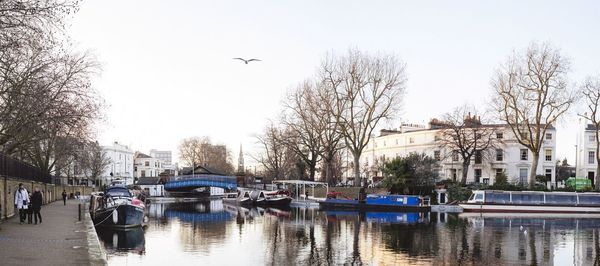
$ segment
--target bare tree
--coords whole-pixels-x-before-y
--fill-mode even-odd
[[[218,145],[212,144],[210,138],[206,137],[191,137],[183,140],[179,146],[180,159],[190,166],[194,168],[198,166],[207,166],[227,174],[233,173],[234,168],[231,159],[230,153],[225,145]]]
[[[94,185],[98,186],[97,181],[98,179],[111,162],[110,158],[108,157],[106,153],[98,143],[90,141],[84,144],[84,148],[81,160],[82,162],[83,172],[88,180],[93,181]]]
[[[315,87],[311,81],[305,81],[298,86],[288,97],[284,104],[284,110],[282,120],[290,136],[286,138],[282,138],[282,140],[288,148],[293,150],[304,162],[308,169],[310,180],[314,180],[317,164],[321,160],[320,156],[322,153],[322,143],[321,138],[324,129],[320,121],[319,102]]]
[[[360,178],[360,158],[364,149],[371,138],[374,130],[381,120],[390,119],[400,107],[402,97],[405,91],[406,77],[404,64],[393,55],[377,54],[373,55],[355,50],[350,50],[346,56],[329,55],[323,62],[320,70],[320,74],[324,85],[334,92],[335,98],[335,107],[331,110],[339,126],[347,148],[353,156],[354,164],[354,174],[356,178]],[[362,182],[365,187],[367,182]]]
[[[261,147],[261,151],[256,156],[252,156],[257,162],[261,164],[264,169],[265,175],[269,178],[282,180],[280,179],[301,178],[303,175],[303,165],[298,161],[300,160],[295,152],[282,140],[291,136],[283,129],[279,128],[270,122],[261,135],[256,136],[258,143]]]
[[[567,78],[569,67],[569,60],[561,55],[559,51],[546,44],[539,45],[532,43],[524,53],[515,53],[498,69],[491,83],[495,93],[494,103],[500,115],[500,119],[506,123],[514,134],[517,141],[531,151],[533,156],[528,181],[530,189],[534,186],[540,152],[546,132],[568,109],[574,101],[574,94],[569,90]]]
[[[339,151],[345,147],[342,142],[344,137],[341,131],[340,125],[336,120],[335,112],[336,102],[335,92],[329,89],[321,83],[318,83],[316,90],[315,112],[317,113],[318,123],[321,129],[320,140],[322,148],[321,158],[322,157],[325,170],[325,181],[330,184],[334,184],[334,176],[338,177],[341,170]]]
[[[495,128],[481,122],[481,118],[477,115],[477,111],[474,108],[464,105],[454,109],[452,112],[446,113],[443,117],[443,121],[431,120],[432,127],[442,129],[437,142],[441,149],[447,151],[444,156],[459,157],[462,161],[462,167],[461,184],[466,184],[468,170],[474,158],[476,163],[481,163],[490,154],[490,150],[494,150],[501,142],[494,136]]]
[[[588,111],[583,114],[578,114],[583,118],[591,123],[594,128],[595,135],[596,157],[596,174],[594,182],[596,190],[600,190],[600,130],[600,112],[599,108],[600,100],[600,76],[595,77],[588,77],[583,84],[581,89],[585,103]]]

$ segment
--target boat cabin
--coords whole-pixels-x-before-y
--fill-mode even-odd
[[[538,205],[561,206],[600,206],[600,193],[587,193],[565,192],[517,191],[504,191],[482,190],[474,190],[466,203],[479,204],[504,205]]]

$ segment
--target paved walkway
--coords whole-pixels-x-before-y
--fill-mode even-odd
[[[92,257],[88,251],[90,234],[93,230],[91,223],[86,221],[84,215],[82,223],[78,221],[78,208],[79,200],[68,200],[66,206],[60,201],[43,206],[41,212],[43,223],[38,225],[30,224],[19,225],[18,214],[0,224],[0,264],[5,265],[80,265],[103,264]],[[92,245],[92,249],[98,249],[97,246]],[[92,250],[93,254],[98,250]]]

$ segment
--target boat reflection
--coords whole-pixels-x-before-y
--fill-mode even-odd
[[[97,233],[100,240],[104,245],[105,249],[107,253],[130,252],[139,254],[143,254],[145,251],[145,242],[144,229],[141,227],[137,227],[128,229],[124,229],[102,228],[98,227],[100,228],[96,228]]]
[[[417,212],[369,212],[347,211],[324,211],[328,222],[343,220],[356,220],[370,222],[374,223],[389,224],[407,224],[430,223],[429,213]]]
[[[175,204],[171,204],[166,207],[162,215],[168,219],[173,219],[175,218],[184,223],[198,224],[196,223],[222,222],[231,220],[233,217],[230,213],[226,211],[220,201],[210,201],[206,202],[184,203]]]

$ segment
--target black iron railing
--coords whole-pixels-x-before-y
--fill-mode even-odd
[[[38,168],[22,161],[14,159],[0,153],[0,176],[12,177],[34,181],[49,183],[52,183],[52,175],[44,173]]]

